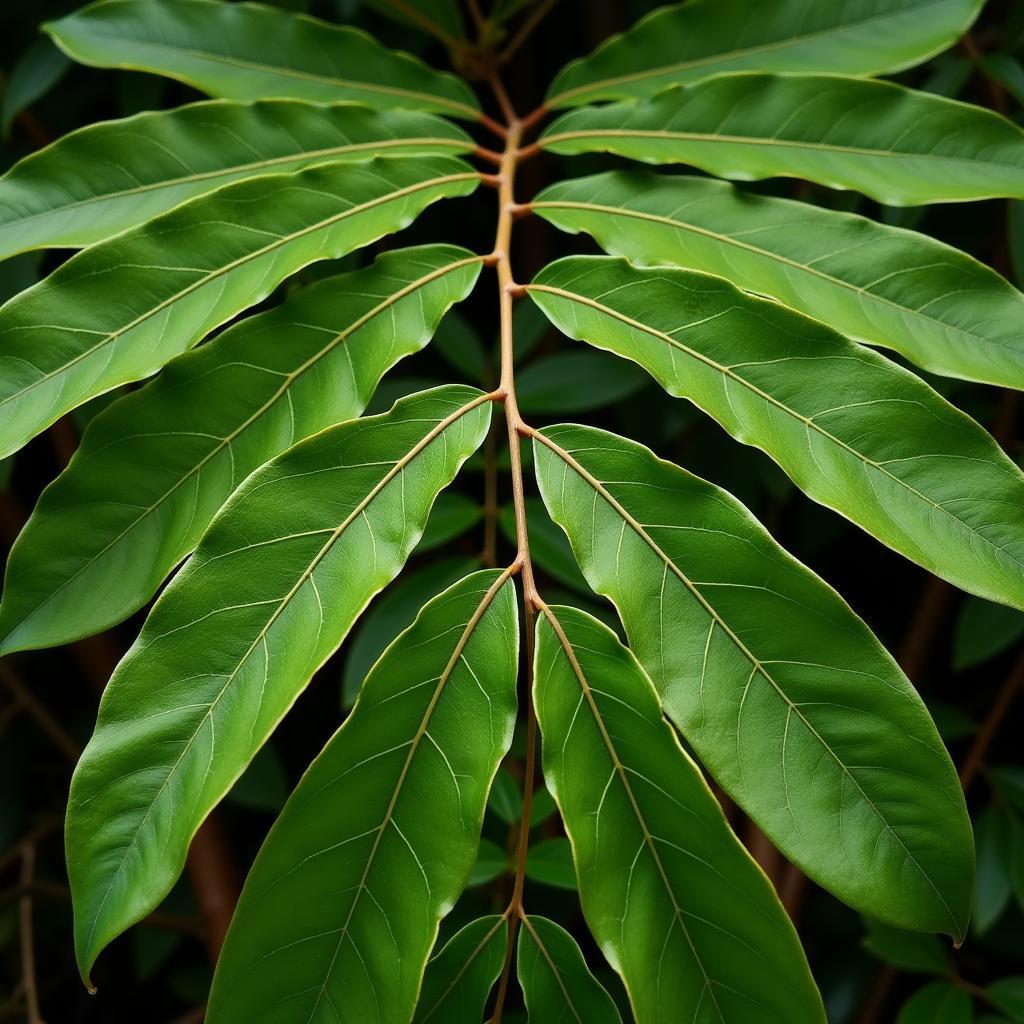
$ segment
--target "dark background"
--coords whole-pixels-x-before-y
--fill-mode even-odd
[[[792,870],[734,808],[726,806],[735,826],[779,888],[802,936],[834,1024],[889,1022],[918,987],[944,972],[976,997],[977,1024],[1004,1020],[980,990],[995,980],[1024,973],[1024,770],[1021,766],[1021,713],[1013,702],[1024,681],[1024,615],[963,596],[799,495],[765,455],[738,445],[685,403],[670,399],[623,363],[599,357],[569,371],[551,355],[572,349],[525,308],[516,315],[523,367],[521,401],[532,424],[575,418],[627,434],[740,496],[786,547],[836,587],[896,655],[930,706],[958,766],[966,772],[979,846],[979,913],[975,929],[955,956],[942,942],[875,929]],[[0,663],[0,1019],[26,1020],[22,971],[33,958],[44,1019],[53,1022],[200,1021],[212,970],[210,957],[247,867],[292,785],[344,716],[343,680],[358,683],[367,664],[424,601],[478,559],[483,540],[483,459],[468,462],[455,487],[469,499],[439,508],[424,544],[403,575],[411,581],[390,589],[313,682],[253,766],[198,836],[185,874],[162,908],[103,953],[94,974],[100,993],[86,995],[75,966],[60,827],[76,752],[90,736],[99,691],[142,624],[141,614],[100,637],[53,651],[13,656]],[[0,16],[0,56],[3,127],[0,169],[76,127],[201,98],[184,85],[142,74],[70,66],[37,33],[37,24],[80,6],[72,1],[7,2]],[[1021,123],[1024,113],[1024,3],[992,0],[967,41],[899,80],[1001,111]],[[922,231],[958,246],[1024,285],[1024,205],[995,201],[895,211],[858,197],[787,181],[752,187],[861,213]],[[561,0],[506,71],[510,94],[521,114],[537,105],[554,71],[655,6],[649,3]],[[476,292],[444,330],[441,347],[413,356],[385,378],[371,411],[388,407],[399,394],[446,381],[486,377],[497,334],[493,282],[486,272]],[[6,551],[46,483],[66,464],[97,402],[62,421],[0,467],[0,546]],[[478,878],[442,930],[443,936],[475,912],[504,908],[510,879],[501,862],[510,837],[520,759],[518,738],[502,779],[507,802],[493,801]],[[494,195],[485,189],[472,198],[431,210],[402,237],[402,243],[447,240],[489,252],[493,236]],[[283,0],[277,6],[362,25],[388,43],[446,67],[444,48],[356,0]],[[527,904],[584,934],[555,818],[539,823],[534,841],[547,839],[553,862],[532,867]],[[1019,463],[1024,429],[1015,398],[991,388],[929,378],[933,386],[992,429]],[[560,534],[540,517],[533,527],[532,546],[547,600],[568,600],[602,613],[585,589]],[[546,224],[527,219],[515,227],[514,266],[521,281],[571,244]],[[0,300],[49,273],[69,253],[25,254],[0,265]],[[544,155],[521,171],[518,199],[526,200],[545,182],[603,168],[603,158],[577,159],[568,169]],[[322,264],[298,276],[302,282],[339,268]],[[511,498],[503,478],[497,496],[502,508]],[[342,263],[354,267],[372,257],[373,250]],[[513,551],[502,531],[499,560]],[[500,439],[496,449],[499,466],[508,458]],[[603,963],[595,949],[587,950],[592,967]],[[750,5],[769,18],[771,4]]]

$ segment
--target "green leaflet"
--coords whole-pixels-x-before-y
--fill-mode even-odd
[[[365,678],[372,666],[397,634],[409,626],[422,606],[458,580],[480,567],[480,558],[453,555],[421,564],[407,570],[378,598],[364,615],[358,627],[346,645],[344,667],[342,674],[342,703],[346,708],[353,705]],[[449,490],[441,493],[433,506],[427,530],[440,509],[443,499],[454,492]],[[416,551],[422,551],[422,537]]]
[[[748,0],[692,0],[661,9],[642,19],[627,32],[609,39],[590,55],[567,65],[556,77],[548,91],[547,105],[552,108],[573,107],[600,100],[650,97],[670,84],[689,82],[727,71],[787,71],[866,75],[889,73],[917,64],[953,44],[972,23],[984,0],[775,0],[768,9]]]
[[[122,67],[164,75],[184,82],[213,96],[232,99],[290,98],[327,102],[346,100],[386,109],[398,107],[446,114],[475,120],[480,108],[470,88],[456,76],[435,71],[413,56],[386,49],[366,33],[255,3],[225,3],[214,0],[101,0],[57,21],[47,23],[44,28],[65,53],[81,63],[99,67]]]
[[[672,396],[687,398],[721,423],[736,439],[766,451],[811,498],[841,513],[896,550],[958,586],[993,600],[1024,609],[1024,477],[986,432],[914,376],[878,354],[772,302],[746,295],[719,278],[671,268],[637,269],[618,259],[573,256],[548,265],[527,290],[560,330],[642,364]]]
[[[321,166],[239,182],[184,205],[133,230],[79,253],[40,283],[10,300],[0,311],[0,457],[16,450],[57,418],[88,399],[124,383],[150,375],[172,357],[192,347],[211,330],[268,295],[281,280],[309,263],[343,255],[407,225],[432,201],[473,192],[480,175],[457,158],[423,156],[414,159],[378,158],[364,163]]]
[[[491,916],[476,920],[462,928],[427,965],[416,1013],[413,1024],[466,1024],[482,1020],[488,995],[502,968],[506,950],[508,927],[506,917]]]
[[[119,665],[104,694],[95,730],[72,779],[65,844],[75,913],[76,951],[84,979],[103,946],[159,903],[180,872],[190,840],[210,809],[220,800],[320,666],[338,646],[371,597],[396,576],[421,533],[433,501],[483,439],[490,421],[489,397],[471,388],[451,386],[409,397],[382,416],[342,423],[310,437],[251,475],[217,517],[196,551],[158,600],[137,641]]]
[[[621,1017],[611,998],[589,970],[581,952],[573,937],[556,923],[539,916],[523,917],[518,943],[517,972],[529,1015],[529,1024],[553,1024],[597,1022],[604,1024],[621,1024]]]
[[[668,716],[677,724],[705,766],[783,852],[807,874],[858,909],[902,927],[964,935],[971,905],[974,858],[971,828],[957,774],[920,698],[887,652],[834,590],[784,551],[737,500],[723,490],[656,457],[643,446],[595,428],[568,425],[543,428],[534,441],[537,478],[551,517],[566,531],[590,585],[617,605],[632,649],[658,689]]]
[[[560,808],[573,844],[583,910],[595,939],[625,983],[638,1024],[676,1024],[681,1020],[713,1024],[825,1024],[824,1011],[794,930],[769,883],[730,830],[707,785],[663,719],[652,684],[630,652],[597,620],[572,608],[543,608],[538,624],[534,697],[543,740],[544,775]]]
[[[1015,326],[1024,320],[1024,296],[998,274],[966,254],[921,234],[886,226],[861,217],[791,201],[747,194],[726,183],[697,177],[661,176],[641,171],[619,171],[555,184],[540,194],[530,205],[538,214],[566,231],[590,233],[606,251],[640,265],[669,264],[724,276],[748,291],[770,296],[833,327],[855,340],[891,348],[933,373],[1024,389],[1024,342]]]
[[[512,738],[516,709],[518,621],[511,571],[485,570],[465,578],[426,605],[414,623],[392,643],[365,681],[352,714],[305,774],[269,835],[249,875],[218,964],[207,1015],[208,1024],[288,1024],[304,1020],[410,1021],[439,922],[461,893],[473,865],[488,789]],[[490,966],[494,953],[488,949],[480,969]]]
[[[0,608],[0,652],[62,644],[105,629],[142,607],[177,563],[191,551],[227,497],[250,472],[301,439],[362,412],[382,375],[398,361],[426,344],[448,307],[468,295],[480,271],[480,259],[463,248],[435,245],[390,252],[369,268],[329,278],[295,293],[279,307],[236,324],[206,346],[175,359],[155,381],[113,403],[92,421],[70,465],[46,490],[11,552]]]
[[[460,128],[431,115],[399,111],[379,112],[343,103],[327,107],[299,101],[270,100],[251,103],[212,101],[87,126],[26,157],[0,179],[0,258],[44,246],[85,246],[147,221],[184,201],[238,179],[297,170],[312,163],[386,155],[467,153],[475,144]]]
[[[603,151],[653,164],[686,163],[719,176],[753,181],[778,176],[803,178],[835,188],[857,190],[885,204],[898,206],[1004,197],[1024,197],[1024,132],[1012,122],[990,111],[889,83],[830,75],[782,75],[741,73],[721,75],[692,85],[668,89],[649,100],[573,110],[555,121],[538,140],[544,149],[565,155]]]

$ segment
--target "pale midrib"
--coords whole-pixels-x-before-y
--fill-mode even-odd
[[[91,947],[93,937],[107,899],[154,808],[206,722],[212,718],[215,709],[255,649],[265,638],[274,624],[347,528],[364,512],[385,487],[408,467],[417,456],[463,416],[491,399],[486,393],[466,404],[431,428],[423,438],[386,473],[367,495],[335,530],[290,590],[286,593],[228,677],[223,686],[205,712],[149,804],[145,814],[137,826],[117,868],[112,872],[110,882],[94,915],[86,946]],[[200,825],[201,821],[195,824],[193,835]]]
[[[522,919],[523,925],[529,932],[539,952],[542,956],[557,984],[566,1006],[570,1011],[577,1024],[585,1024],[577,1011],[576,1007],[565,985],[560,972],[544,943],[530,921],[528,916],[523,915]]]
[[[301,365],[287,374],[277,391],[243,422],[217,443],[214,448],[178,479],[153,503],[147,506],[99,551],[91,557],[56,589],[45,597],[19,625],[19,629],[31,618],[37,614],[116,545],[168,499],[174,493],[262,416],[286,393],[298,378],[341,344],[345,343],[370,321],[416,291],[443,276],[467,265],[481,261],[483,257],[475,256],[445,266],[411,283],[370,310],[346,329],[334,336],[331,341]],[[186,552],[177,552],[179,557]]]
[[[622,84],[693,68],[741,59],[749,55],[784,50],[802,45],[808,41],[827,37],[831,35],[842,35],[874,23],[904,17],[909,13],[922,15],[922,11],[909,12],[905,10],[883,15],[877,15],[855,22],[847,23],[814,33],[792,36],[786,39],[751,47],[732,50],[689,61],[683,61],[637,72],[605,79],[575,87],[559,94],[547,101],[548,107],[557,107],[568,97],[588,92],[599,91]]]
[[[1022,165],[995,160],[984,160],[924,152],[904,152],[798,140],[781,139],[776,137],[739,136],[726,134],[670,131],[653,129],[614,129],[592,128],[557,133],[543,137],[537,143],[544,149],[560,142],[582,139],[620,138],[665,139],[794,149],[908,160],[963,164],[972,167],[991,165],[1012,170],[1023,170]]]
[[[158,181],[127,189],[104,193],[45,209],[7,222],[6,228],[14,228],[53,214],[79,210],[92,204],[113,201],[150,192],[179,187],[197,182],[238,175],[284,164],[315,160],[349,152],[373,151],[410,146],[450,147],[466,153],[472,146],[463,140],[445,138],[421,137],[348,144],[316,150],[306,150],[253,162]]]
[[[201,50],[169,46],[150,40],[144,40],[143,45],[149,48],[225,66],[242,68],[279,76],[324,83],[363,92],[379,92],[384,94],[410,98],[460,111],[474,119],[479,117],[479,111],[468,105],[441,95],[389,85],[338,78],[281,66],[263,64]],[[162,72],[200,88],[196,79],[184,73],[168,69]],[[118,63],[117,67],[153,72],[153,67],[144,64]],[[119,45],[124,41],[119,39],[114,42]],[[102,66],[112,66],[106,63]]]
[[[625,791],[632,810],[641,831],[643,841],[653,859],[664,887],[671,901],[675,918],[687,941],[694,959],[702,974],[705,985],[721,1021],[725,1024],[725,1018],[719,1006],[710,976],[691,936],[683,913],[654,841],[653,835],[648,828],[624,767],[621,762],[585,675],[575,654],[574,649],[558,619],[548,605],[541,604],[540,609],[548,620],[577,679],[613,765],[613,769]]]
[[[406,779],[419,746],[428,729],[431,718],[453,672],[481,620],[504,585],[512,575],[513,570],[509,568],[503,571],[484,595],[462,633],[441,675],[412,740],[383,819],[378,829],[359,883],[340,931],[333,955],[324,975],[323,981],[306,1023],[310,1024],[314,1017],[324,995],[362,894],[367,888],[369,876],[387,826],[391,822]]]
[[[737,248],[819,278],[823,281],[890,307],[896,311],[952,331],[986,345],[992,344],[991,339],[972,331],[946,322],[898,303],[882,295],[823,272],[813,267],[775,252],[752,245],[730,236],[718,233],[688,221],[679,221],[674,218],[626,208],[574,201],[551,200],[530,203],[531,209],[563,209],[602,213],[662,224],[683,231],[688,231]]]
[[[978,532],[971,526],[878,463],[827,431],[810,418],[804,416],[723,365],[658,330],[633,319],[615,310],[587,297],[561,289],[539,284],[529,284],[526,290],[545,292],[566,300],[590,307],[609,317],[674,347],[739,384],[764,401],[804,424],[805,430],[813,429],[816,433],[903,488],[920,500],[943,514],[986,546],[1024,569],[1024,564],[1019,559]]]
[[[449,984],[444,990],[429,1011],[419,1020],[419,1024],[425,1024],[443,1004],[468,970],[474,961],[489,944],[496,933],[506,922],[506,917],[502,915],[467,957],[464,963]]]
[[[100,341],[67,362],[0,400],[0,405],[21,399],[25,394],[56,376],[65,374],[73,367],[161,312],[201,288],[244,265],[310,234],[325,230],[346,219],[417,192],[453,182],[480,178],[477,171],[443,176],[402,188],[341,212],[302,229],[284,236],[213,271],[167,298],[126,325],[107,335]]]
[[[623,507],[604,485],[568,452],[542,433],[537,432],[534,436],[576,473],[638,536],[696,600],[707,615],[725,634],[751,665],[753,669],[766,680],[791,713],[796,716],[852,783],[879,820],[886,831],[896,842],[936,894],[957,930],[960,924],[938,887],[890,824],[877,806],[864,790],[859,781],[803,713],[800,707],[794,704],[763,663],[745,644],[702,593],[648,533],[642,524]]]

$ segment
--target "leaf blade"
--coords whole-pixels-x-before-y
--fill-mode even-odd
[[[847,517],[884,543],[965,590],[1018,608],[1024,606],[1020,569],[1024,564],[1020,509],[1024,495],[1024,477],[983,429],[917,379],[881,356],[773,303],[746,295],[716,277],[668,268],[640,270],[606,257],[574,257],[549,265],[526,289],[561,331],[639,362],[674,396],[687,398],[717,420],[736,438],[768,453],[809,497]],[[901,432],[895,437],[889,428],[889,406],[900,409]]]
[[[559,1024],[567,1019],[578,1022],[601,1021],[610,1024],[621,1024],[621,1017],[611,998],[590,971],[578,946],[570,934],[554,922],[543,917],[532,915],[523,917],[517,950],[517,973],[523,992],[530,1024]]]
[[[553,109],[595,102],[651,96],[672,84],[691,81],[728,71],[829,72],[853,75],[872,75],[896,72],[920,62],[950,46],[967,30],[981,7],[979,0],[888,0],[882,3],[849,2],[822,5],[799,0],[786,0],[773,6],[770,17],[760,17],[747,0],[694,0],[661,9],[643,18],[625,33],[611,38],[590,55],[567,65],[552,82],[546,103]]]
[[[894,661],[835,591],[780,548],[742,505],[726,492],[660,459],[638,444],[594,428],[560,424],[535,434],[536,475],[550,515],[567,533],[590,585],[615,603],[634,652],[661,695],[665,710],[721,785],[793,862],[826,888],[859,909],[901,927],[965,934],[972,899],[973,849],[970,824],[956,772],[921,701]]]
[[[508,925],[506,917],[494,915],[471,922],[459,931],[428,964],[413,1024],[442,1024],[482,1019],[488,995],[502,968],[507,940]]]
[[[1024,316],[1024,296],[998,274],[966,254],[921,234],[883,225],[861,217],[793,201],[746,194],[726,183],[693,177],[666,177],[643,172],[613,172],[550,186],[531,203],[532,210],[564,230],[589,232],[606,252],[640,265],[667,264],[723,276],[748,291],[768,296],[824,322],[854,340],[896,350],[924,369],[949,376],[1018,388],[1024,386],[1024,346],[1011,326]]]
[[[173,361],[156,380],[111,405],[93,420],[67,469],[47,488],[10,553],[0,605],[0,651],[58,645],[103,630],[131,614],[149,600],[161,582],[190,551],[236,486],[252,471],[303,438],[362,413],[383,374],[405,356],[424,347],[449,306],[467,296],[480,272],[480,258],[455,246],[426,246],[387,253],[366,269],[332,277],[297,292],[278,308],[236,324],[210,343]]]
[[[824,1010],[791,925],[768,882],[733,835],[705,783],[662,718],[654,690],[640,666],[605,626],[576,609],[542,607],[537,639],[535,698],[543,738],[544,771],[572,839],[584,913],[597,941],[625,983],[638,1024],[668,1024],[681,1016],[740,1024],[748,1020],[752,1003],[766,1023],[824,1021]],[[601,813],[615,825],[601,829]]]
[[[9,454],[70,409],[121,384],[150,375],[167,360],[193,346],[212,329],[267,296],[282,279],[311,262],[343,255],[407,224],[431,202],[472,192],[479,175],[457,158],[376,158],[363,164],[337,164],[239,182],[164,214],[136,229],[78,254],[41,282],[0,307],[0,328],[5,340],[0,355],[0,453]],[[217,233],[217,246],[210,245],[209,224],[215,221],[227,222]],[[42,349],[36,341],[42,332],[48,342]]]
[[[902,206],[1001,197],[1024,197],[1024,133],[1012,122],[987,110],[886,82],[827,75],[781,75],[743,73],[722,75],[691,85],[672,88],[649,100],[581,109],[564,114],[540,136],[540,148],[564,155],[592,152],[608,152],[649,163],[686,163],[718,176],[742,180],[758,180],[780,176],[802,178],[837,189],[853,189],[888,205]]]
[[[351,716],[311,765],[264,844],[249,876],[218,964],[208,1012],[211,1024],[259,1019],[283,1024],[342,1005],[357,1019],[410,1020],[416,1003],[422,975],[441,920],[469,879],[490,782],[512,739],[519,628],[510,571],[484,570],[465,578],[426,605],[414,623],[393,642],[369,675]]]
[[[190,839],[372,597],[395,576],[417,540],[435,495],[454,478],[461,463],[481,444],[490,419],[489,397],[471,388],[451,386],[409,397],[383,416],[340,424],[300,443],[250,477],[211,527],[194,555],[157,602],[136,644],[121,662],[105,692],[95,732],[73,776],[66,832],[79,964],[85,979],[101,948],[160,901],[181,871]]]
[[[123,67],[172,77],[216,97],[230,99],[285,98],[328,102],[353,100],[386,109],[404,107],[476,120],[480,108],[471,90],[455,76],[435,71],[414,57],[387,49],[364,32],[254,3],[224,4],[207,0],[179,0],[156,4],[141,0],[99,0],[59,20],[46,23],[43,28],[69,57],[94,67]]]
[[[263,174],[288,172],[331,160],[357,160],[390,154],[466,154],[475,144],[460,128],[432,115],[400,111],[381,112],[342,103],[327,107],[291,100],[261,100],[251,103],[216,100],[89,125],[24,158],[0,179],[0,259],[40,247],[83,247],[139,225],[185,201],[234,181]]]

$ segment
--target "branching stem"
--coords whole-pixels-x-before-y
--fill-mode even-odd
[[[515,563],[521,578],[523,596],[526,670],[524,692],[527,711],[527,728],[522,811],[519,825],[512,897],[505,914],[509,922],[507,947],[491,1024],[500,1024],[508,991],[519,924],[525,916],[523,896],[536,763],[537,725],[532,699],[532,673],[535,618],[541,602],[536,586],[530,550],[521,454],[522,439],[535,433],[521,417],[517,401],[514,367],[513,301],[524,293],[523,287],[516,283],[511,266],[510,250],[513,223],[523,209],[515,202],[514,189],[524,124],[517,116],[498,76],[492,73],[489,78],[500,106],[508,119],[507,135],[496,178],[498,190],[498,217],[493,251],[488,262],[495,267],[499,294],[500,330],[500,376],[498,392],[503,405],[509,446],[517,551]]]

